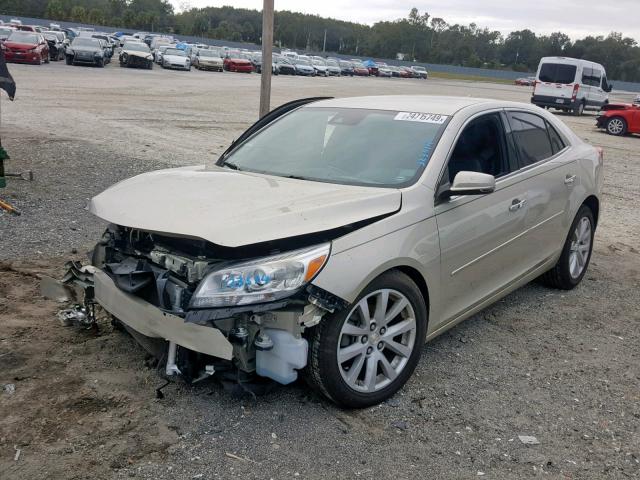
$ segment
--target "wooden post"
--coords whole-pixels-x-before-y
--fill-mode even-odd
[[[261,86],[260,97],[260,105],[259,116],[262,117],[267,114],[270,110],[271,76],[272,78],[272,51],[273,41],[274,19],[274,0],[263,0],[262,47]]]

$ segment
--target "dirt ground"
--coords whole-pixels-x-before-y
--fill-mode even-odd
[[[150,479],[291,478],[545,478],[588,479],[640,477],[640,155],[640,137],[613,138],[595,130],[593,113],[580,118],[561,116],[581,137],[605,149],[606,176],[603,208],[590,270],[583,283],[572,292],[557,292],[532,283],[426,345],[419,366],[406,387],[390,401],[368,410],[343,411],[311,393],[302,383],[280,388],[256,399],[235,395],[212,382],[189,386],[176,382],[163,388],[163,399],[156,398],[156,389],[165,383],[139,345],[101,318],[98,333],[60,325],[55,314],[62,306],[39,296],[38,275],[60,276],[65,259],[82,258],[105,226],[84,210],[88,198],[119,180],[147,170],[212,161],[257,115],[259,75],[129,70],[110,65],[105,70],[52,64],[39,67],[10,66],[19,89],[14,103],[2,99],[2,142],[13,159],[6,164],[9,171],[34,170],[34,183],[12,179],[0,195],[22,210],[20,218],[0,213],[0,388],[0,479],[69,479],[146,478]],[[309,78],[274,77],[273,106],[298,97],[376,94],[445,94],[528,101],[530,89],[484,83],[362,78]],[[518,435],[536,436],[539,445],[523,445]]]

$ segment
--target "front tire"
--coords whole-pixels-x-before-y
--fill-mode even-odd
[[[627,124],[624,118],[620,117],[612,117],[607,121],[606,126],[606,131],[611,135],[618,136],[622,136],[626,134],[628,130]]]
[[[540,282],[548,287],[565,290],[570,290],[576,287],[582,280],[588,268],[592,252],[595,224],[593,213],[588,206],[582,204],[571,226],[560,257],[557,263],[554,267],[539,278]]]
[[[73,56],[69,55],[66,55],[66,65],[73,65]]]
[[[426,335],[427,325],[427,310],[424,298],[416,284],[406,275],[398,271],[389,271],[373,280],[361,293],[350,308],[326,317],[310,332],[308,364],[306,368],[306,379],[311,386],[339,405],[350,408],[362,408],[380,403],[394,394],[406,383],[418,363]]]

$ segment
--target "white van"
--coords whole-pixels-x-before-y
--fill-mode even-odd
[[[540,62],[537,72],[535,85],[531,102],[536,105],[545,108],[554,108],[565,111],[571,111],[575,115],[580,115],[587,109],[599,110],[602,106],[608,103],[608,93],[612,90],[612,85],[608,83],[605,69],[602,65],[585,60],[563,57],[543,57]]]

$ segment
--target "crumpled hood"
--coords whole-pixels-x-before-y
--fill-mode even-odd
[[[94,214],[111,223],[143,230],[200,238],[222,246],[235,247],[330,230],[361,221],[398,211],[401,205],[401,192],[395,189],[351,186],[291,179],[237,171],[216,167],[210,169],[200,166],[154,171],[125,180],[111,187],[91,200],[89,210]]]
[[[143,52],[134,50],[123,50],[122,54],[123,53],[126,53],[127,55],[141,58],[145,59],[150,60],[153,58],[151,54],[147,52]]]

